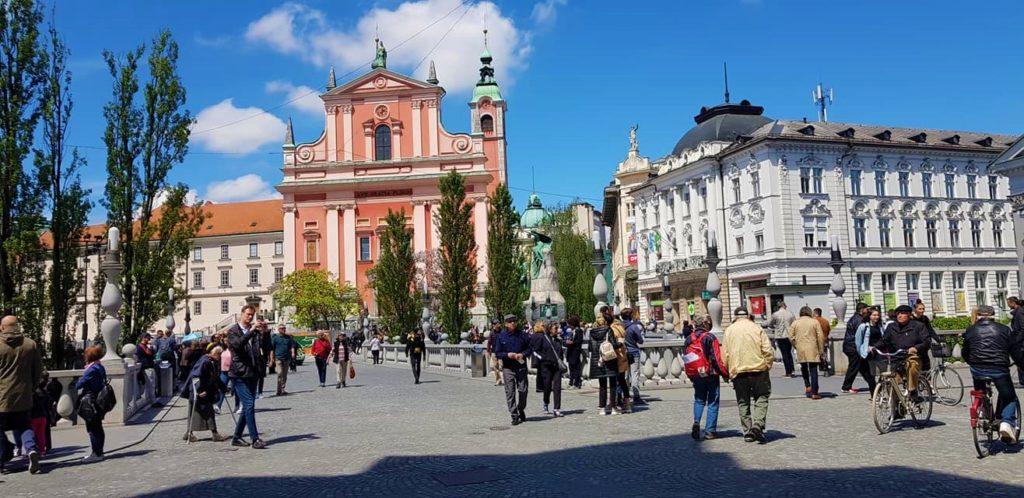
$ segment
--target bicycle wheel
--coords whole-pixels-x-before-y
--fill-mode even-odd
[[[990,403],[987,399],[979,405],[978,414],[978,419],[973,431],[974,444],[980,459],[990,455],[993,442],[993,430],[996,425],[991,423],[991,408]]]
[[[931,385],[925,378],[921,378],[918,382],[919,401],[915,402],[911,401],[911,409],[910,411],[911,417],[918,428],[924,427],[930,420],[933,407],[933,397],[927,394],[933,392]]]
[[[873,418],[876,428],[880,434],[885,434],[891,429],[894,421],[895,397],[891,383],[886,380],[877,384],[873,397]]]
[[[952,369],[946,368],[941,368],[934,371],[931,382],[935,398],[935,402],[948,406],[956,406],[962,401],[965,391],[962,379],[959,373]]]

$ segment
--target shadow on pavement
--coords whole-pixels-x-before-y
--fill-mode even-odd
[[[799,468],[800,462],[782,458],[772,443],[743,445],[744,454],[761,461],[779,461],[775,469],[742,468],[730,455],[715,450],[716,441],[695,442],[687,435],[673,435],[527,454],[509,455],[483,454],[457,455],[389,456],[377,460],[367,471],[351,475],[297,474],[294,469],[269,470],[274,475],[228,477],[187,484],[146,495],[161,497],[198,496],[286,496],[309,495],[353,496],[587,496],[665,496],[707,494],[723,496],[769,494],[776,496],[863,496],[868,489],[873,496],[908,496],[923,493],[946,496],[982,494],[988,496],[1024,496],[1024,487],[977,479],[960,467],[952,465],[947,472],[893,465],[834,468]],[[651,461],[651,455],[657,455],[657,462],[677,462],[686,468],[669,468]],[[793,436],[769,431],[770,442]],[[513,430],[528,430],[530,423]]]
[[[301,434],[280,437],[265,441],[268,446],[277,445],[290,442],[303,441],[320,439],[320,437],[315,434],[311,433]]]

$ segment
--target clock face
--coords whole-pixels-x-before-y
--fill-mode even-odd
[[[389,114],[389,108],[385,105],[381,104],[381,105],[376,106],[374,110],[374,114],[377,119],[383,120],[388,118]]]

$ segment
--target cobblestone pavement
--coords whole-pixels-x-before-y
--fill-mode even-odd
[[[359,364],[357,379],[345,390],[315,388],[315,368],[306,364],[288,378],[292,396],[259,400],[257,419],[269,449],[260,451],[204,441],[187,446],[181,439],[186,414],[182,404],[155,415],[164,417],[144,442],[109,454],[106,461],[91,465],[75,464],[86,452],[83,428],[55,431],[56,446],[68,449],[44,461],[43,475],[31,475],[20,469],[0,477],[0,496],[410,496],[632,496],[704,495],[847,496],[859,495],[898,496],[920,495],[1024,496],[1023,454],[1003,453],[981,460],[976,459],[967,424],[967,407],[935,407],[933,425],[919,431],[907,426],[879,436],[872,425],[867,395],[844,395],[816,402],[786,393],[800,392],[800,380],[773,378],[778,396],[770,404],[768,444],[745,443],[739,435],[735,403],[730,386],[724,385],[720,429],[725,438],[697,443],[689,437],[692,391],[685,389],[649,391],[650,407],[632,415],[598,416],[595,393],[571,391],[562,396],[567,418],[550,419],[541,414],[540,395],[531,392],[528,423],[510,428],[501,389],[482,379],[461,379],[424,373],[422,385],[414,385],[405,369]],[[107,429],[110,448],[141,439],[153,424]],[[838,377],[824,380],[823,390],[837,390]],[[217,422],[230,433],[231,417],[223,414]]]

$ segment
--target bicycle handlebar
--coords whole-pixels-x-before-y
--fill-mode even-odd
[[[898,357],[902,357],[907,355],[907,351],[903,349],[898,350],[892,353],[887,353],[879,351],[876,348],[875,353],[882,357],[889,358]]]

